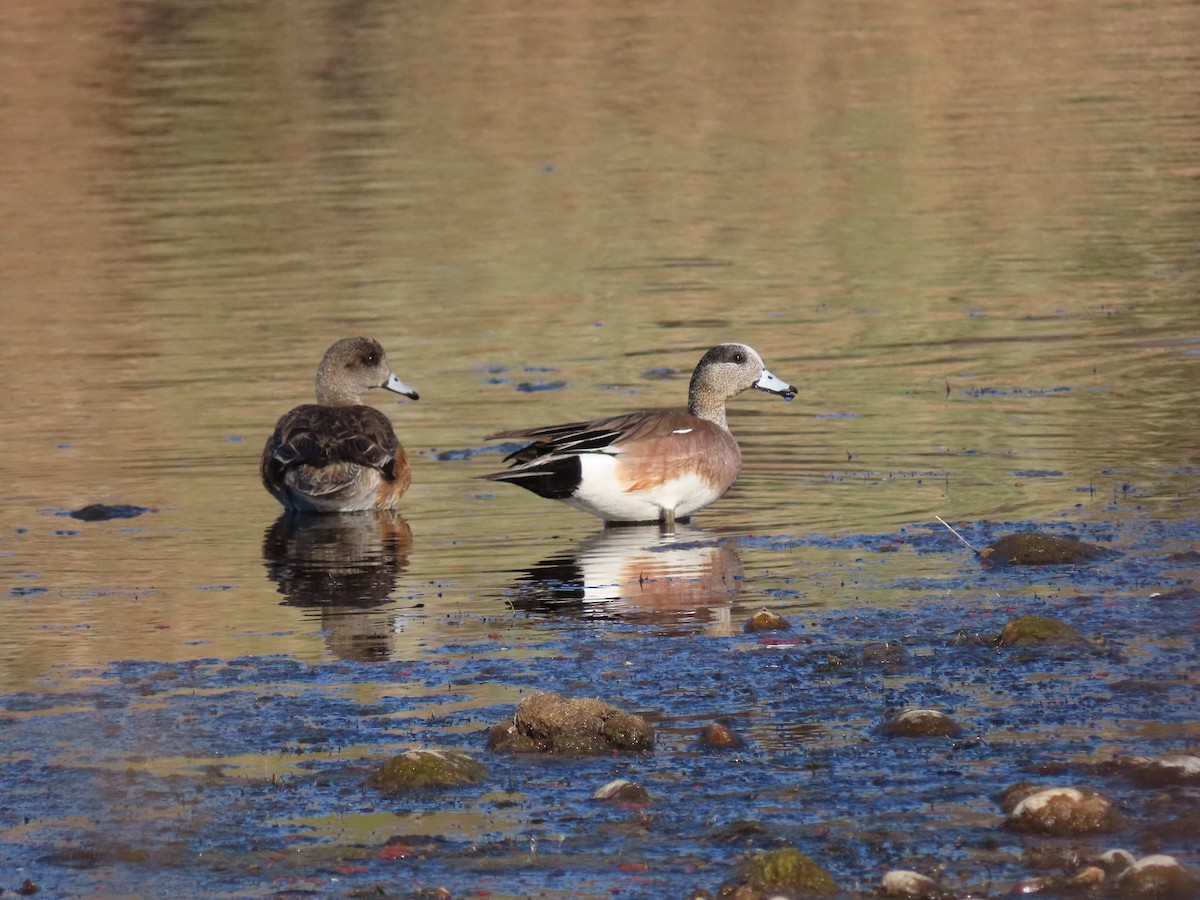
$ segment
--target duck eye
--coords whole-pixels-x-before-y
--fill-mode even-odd
[[[740,352],[736,352],[733,357],[733,361],[739,364],[744,363],[746,358],[744,354]]]
[[[368,366],[372,366],[377,365],[378,359],[375,353],[367,353],[362,358],[363,363]]]

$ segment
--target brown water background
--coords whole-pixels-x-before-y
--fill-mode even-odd
[[[775,373],[802,388],[791,405],[759,393],[733,401],[730,422],[745,447],[746,468],[734,491],[695,520],[713,536],[872,533],[949,521],[1196,517],[1200,351],[1200,11],[1196,3],[586,3],[8,2],[0,16],[0,365],[5,393],[0,413],[0,689],[35,688],[59,666],[280,653],[313,660],[333,654],[318,617],[285,605],[266,574],[262,539],[279,510],[257,481],[257,454],[278,415],[311,397],[315,363],[332,339],[360,333],[378,338],[421,402],[377,396],[415,461],[404,513],[413,536],[392,600],[421,613],[386,612],[386,655],[401,657],[461,636],[477,617],[504,616],[514,574],[593,535],[597,520],[475,477],[499,465],[480,439],[492,430],[684,402],[687,375],[705,347],[731,338],[754,344]],[[816,548],[784,560],[745,546],[746,606],[771,575],[826,563]],[[59,514],[95,501],[153,508],[139,519],[84,524]],[[842,596],[816,590],[806,602],[837,606]]]

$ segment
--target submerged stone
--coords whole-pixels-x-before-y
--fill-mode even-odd
[[[745,745],[745,741],[728,726],[720,722],[711,722],[701,730],[700,740],[701,744],[708,747],[720,749],[742,749]]]
[[[827,872],[808,856],[793,848],[784,848],[756,854],[744,866],[744,884],[752,890],[771,896],[778,894],[790,896],[832,895],[838,892],[838,886]]]
[[[618,803],[645,804],[649,803],[651,799],[647,790],[639,784],[623,779],[616,779],[597,789],[592,795],[592,799]]]
[[[908,661],[907,652],[901,644],[892,642],[880,642],[867,645],[861,653],[861,662],[868,666],[881,666],[891,668],[898,668],[907,665]]]
[[[466,754],[458,751],[426,750],[410,750],[389,759],[367,779],[369,785],[389,794],[401,793],[416,789],[457,787],[477,784],[483,781],[487,774],[486,767]]]
[[[906,709],[895,715],[881,726],[881,733],[890,737],[958,737],[962,732],[962,728],[949,717],[940,711],[929,709]]]
[[[132,518],[150,512],[149,508],[125,504],[102,504],[96,503],[68,512],[68,516],[84,521],[99,521]]]
[[[1076,564],[1111,556],[1113,552],[1101,547],[1071,538],[1028,532],[1019,532],[1001,538],[979,553],[985,563],[993,565],[1051,565]]]
[[[1109,802],[1094,791],[1069,787],[1058,787],[1041,790],[1028,796],[1018,802],[1004,823],[1006,828],[1015,831],[1056,836],[1064,836],[1111,831],[1119,825],[1119,818]]]
[[[1087,643],[1086,639],[1073,627],[1055,618],[1035,615],[1016,616],[1007,622],[996,642],[1003,646],[1018,647],[1049,644],[1066,645],[1078,645]]]
[[[654,739],[653,728],[641,717],[624,711],[597,699],[568,699],[549,692],[539,692],[522,699],[513,718],[492,727],[489,733],[487,746],[490,750],[520,753],[544,753],[566,756],[604,755],[614,751],[638,752],[652,749]]]
[[[720,843],[760,844],[761,840],[768,835],[768,831],[764,824],[758,821],[738,819],[709,836],[711,840]]]
[[[782,617],[766,609],[762,609],[748,620],[743,627],[744,632],[751,633],[790,629],[790,624]]]
[[[1127,900],[1189,900],[1200,896],[1200,884],[1195,876],[1172,856],[1164,855],[1151,855],[1138,860],[1120,875],[1116,884],[1119,896]]]

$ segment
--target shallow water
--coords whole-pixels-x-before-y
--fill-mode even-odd
[[[676,894],[726,881],[744,845],[713,839],[730,821],[751,818],[820,859],[844,886],[873,885],[888,865],[948,866],[958,883],[996,892],[1030,871],[1003,835],[989,794],[1050,760],[1086,782],[1090,763],[1113,754],[1197,750],[1195,598],[1152,599],[1191,582],[1200,513],[1195,406],[1200,370],[1200,121],[1195,113],[1200,13],[1194,5],[771,5],[719,13],[697,4],[264,4],[118,2],[88,10],[17,0],[0,22],[0,176],[10,223],[0,236],[0,363],[8,395],[0,414],[0,679],[6,798],[0,817],[9,891],[26,876],[58,893],[252,894],[295,887],[335,893],[387,880],[516,895],[551,890],[565,871],[581,893]],[[709,345],[734,338],[755,345],[774,372],[802,389],[794,403],[754,392],[729,404],[746,463],[735,488],[668,543],[641,529],[605,533],[593,518],[476,477],[501,465],[490,431],[683,402],[690,368]],[[371,397],[395,422],[415,470],[400,521],[294,522],[257,483],[257,455],[276,417],[311,396],[314,365],[335,337],[374,335],[421,401]],[[483,753],[480,733],[537,686],[605,698],[653,716],[661,735],[653,759],[557,764],[495,759],[484,790],[387,807],[361,787],[361,769],[413,741]],[[976,546],[1019,527],[1079,534],[1126,555],[1068,572],[984,572],[934,517],[951,521]],[[1117,649],[1017,659],[953,642],[1027,610],[1059,615]],[[871,737],[886,710],[909,702],[948,707],[969,725],[965,744],[912,747]],[[1115,839],[1199,861],[1187,840],[1159,836],[1145,797],[1111,781],[1136,823]],[[582,798],[616,773],[644,781],[656,800],[648,813],[596,808]],[[761,644],[741,636],[741,622],[765,605],[803,625],[792,645]],[[696,748],[693,733],[713,717],[729,717],[751,742],[737,758]],[[901,641],[909,657],[898,672],[830,666],[875,641]],[[429,835],[424,863],[399,863],[376,850],[394,835]],[[144,515],[91,523],[65,515],[90,503],[136,504]]]

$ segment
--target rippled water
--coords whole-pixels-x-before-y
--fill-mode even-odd
[[[475,663],[490,633],[538,659],[548,619],[590,632],[611,627],[726,637],[763,604],[788,613],[904,606],[909,581],[936,585],[946,558],[874,553],[881,544],[943,534],[937,515],[977,536],[996,522],[1081,531],[1120,548],[1189,549],[1199,506],[1196,401],[1200,372],[1199,12],[1194,4],[770,4],[716,11],[698,4],[393,4],[116,2],[87,9],[17,0],[0,17],[0,180],[9,222],[0,237],[0,359],[7,396],[0,413],[0,605],[0,693],[54,695],[114,664],[281,658],[311,665],[420,662],[432,653]],[[687,377],[704,348],[731,338],[754,344],[774,372],[802,389],[792,404],[755,392],[729,405],[746,464],[736,487],[668,545],[639,531],[603,533],[596,519],[480,479],[502,459],[481,437],[495,430],[684,403]],[[257,481],[257,456],[277,416],[311,397],[314,366],[332,339],[362,333],[378,338],[420,402],[371,397],[394,420],[415,472],[400,521],[300,524],[286,520]],[[522,693],[500,674],[461,703],[479,714]],[[64,514],[95,502],[147,507],[138,517],[86,523]],[[366,678],[353,668],[325,683],[332,698]],[[238,750],[274,767],[268,745]]]

